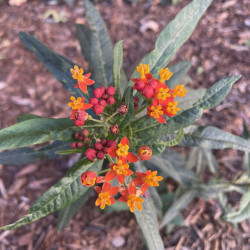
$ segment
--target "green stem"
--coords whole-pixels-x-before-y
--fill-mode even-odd
[[[100,174],[105,173],[110,171],[112,169],[106,169],[101,171],[97,174],[99,177]]]
[[[110,163],[114,163],[111,157],[109,156],[111,155],[106,154],[106,156],[107,158]]]
[[[104,121],[99,120],[95,119],[91,116],[89,116],[88,119],[98,123],[102,123],[103,125]]]
[[[107,118],[105,122],[106,122],[114,117],[114,116],[120,112],[117,111],[109,117]]]
[[[143,106],[135,113],[134,117],[135,116],[142,112],[143,110],[144,112],[144,110],[147,106],[147,104]]]
[[[90,100],[91,97],[88,91],[86,92]]]

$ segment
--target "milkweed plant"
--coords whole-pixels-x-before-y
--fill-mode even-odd
[[[181,212],[194,198],[216,199],[222,207],[223,219],[235,224],[249,217],[250,202],[249,175],[249,158],[250,146],[248,132],[245,128],[245,138],[234,135],[214,127],[191,125],[202,117],[203,110],[211,109],[217,105],[226,97],[233,85],[241,77],[236,75],[227,77],[217,82],[208,89],[192,89],[187,86],[185,76],[191,65],[188,61],[180,62],[171,66],[167,66],[177,51],[190,36],[202,15],[213,0],[194,0],[181,10],[174,20],[165,27],[157,38],[154,50],[148,53],[138,64],[130,79],[126,78],[122,65],[123,61],[122,41],[117,42],[113,48],[105,25],[99,13],[89,0],[84,0],[86,18],[90,26],[77,24],[77,34],[85,60],[90,64],[87,71],[64,57],[53,52],[35,38],[23,32],[19,33],[20,38],[26,47],[35,53],[38,59],[72,95],[68,104],[72,110],[68,118],[45,118],[31,114],[23,114],[17,117],[18,124],[0,130],[0,163],[7,165],[22,165],[47,157],[51,159],[64,155],[79,153],[81,157],[77,163],[71,167],[60,181],[46,191],[31,207],[27,215],[15,222],[0,228],[2,230],[10,230],[32,222],[45,216],[52,212],[59,211],[58,227],[61,231],[92,194],[96,192],[95,206],[105,211],[128,210],[134,214],[143,234],[148,249],[165,249],[158,229],[166,227],[168,232],[176,225],[186,225]],[[246,169],[238,174],[232,182],[219,178],[217,163],[211,149],[232,148],[244,151]],[[236,191],[242,194],[240,204],[236,212],[229,205],[224,194],[229,191]],[[184,147],[191,147],[190,156],[181,154],[169,148],[176,145]],[[167,190],[166,177],[174,179],[178,183],[177,190]],[[206,167],[210,170],[210,179],[206,182],[202,181],[201,175]],[[44,143],[52,143],[34,148],[28,146]]]

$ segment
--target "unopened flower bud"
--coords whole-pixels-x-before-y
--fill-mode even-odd
[[[154,90],[158,87],[159,83],[157,80],[154,79],[152,80],[148,83],[148,86],[152,87]]]
[[[80,133],[78,132],[77,131],[74,135],[75,139],[79,139],[80,137]]]
[[[76,148],[76,143],[74,142],[71,143],[71,148]]]
[[[116,147],[116,142],[113,140],[108,140],[107,142],[107,146],[108,148],[112,147]]]
[[[79,139],[81,141],[83,141],[84,137],[82,136],[80,136]]]
[[[78,142],[76,146],[78,147],[76,148],[80,148],[84,145],[83,144],[82,142]]]
[[[108,97],[107,102],[109,105],[113,105],[115,102],[115,100],[113,96],[109,96],[111,97]]]
[[[116,124],[112,126],[111,125],[110,130],[111,134],[115,134],[119,133],[120,129],[118,128],[118,124]]]
[[[83,129],[82,131],[81,129],[81,134],[86,137],[90,134],[89,133],[87,129]]]
[[[87,187],[94,186],[97,177],[95,172],[91,171],[86,171],[88,172],[84,172],[81,176],[81,181],[84,186],[89,186]]]
[[[103,146],[100,142],[98,142],[94,144],[94,148],[97,150],[102,150]]]
[[[113,86],[110,86],[106,89],[105,93],[111,96],[115,95],[115,88]]]
[[[106,93],[105,92],[106,88],[103,86],[102,85],[99,89],[101,90],[102,94],[102,95]]]
[[[85,156],[90,160],[94,160],[96,157],[96,150],[92,149],[93,148],[88,148],[85,152]]]
[[[101,99],[99,102],[99,104],[103,106],[105,108],[107,105],[107,101],[105,99]]]
[[[104,99],[108,99],[109,96],[107,94],[103,94],[102,97]]]
[[[90,139],[88,137],[84,137],[84,139],[83,139],[85,143],[89,141]]]
[[[140,159],[144,161],[144,160],[148,160],[150,159],[152,154],[152,151],[148,146],[144,145],[146,146],[141,146],[138,151],[138,155]]]
[[[88,113],[83,110],[77,110],[75,114],[74,121],[76,124],[76,121],[80,121],[84,123],[88,118]]]
[[[146,191],[143,195],[144,198],[148,198],[150,195],[148,191]]]
[[[121,105],[118,109],[119,114],[122,115],[126,114],[128,110],[127,106],[125,105]]]
[[[103,113],[104,109],[105,108],[101,105],[97,104],[93,106],[93,109],[96,115],[97,114],[98,115]]]
[[[135,103],[139,103],[139,98],[137,97],[133,97],[134,104]]]
[[[144,81],[138,80],[139,81],[135,82],[134,87],[137,91],[142,91],[145,87],[146,83]]]
[[[95,98],[99,98],[102,97],[103,94],[101,89],[100,88],[96,88],[95,90],[94,88],[93,94]]]
[[[104,159],[105,153],[102,151],[97,152],[97,156],[96,154],[97,159],[101,159],[99,160]]]
[[[98,104],[98,99],[94,97],[92,98],[90,98],[89,103],[93,105]]]
[[[106,145],[107,141],[106,139],[101,139],[101,143],[104,147]]]

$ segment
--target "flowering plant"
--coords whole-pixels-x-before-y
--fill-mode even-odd
[[[90,66],[90,72],[86,74],[83,69],[67,59],[53,52],[35,38],[23,32],[19,34],[22,41],[57,79],[72,95],[68,104],[73,109],[69,118],[54,119],[25,114],[19,116],[17,124],[0,131],[0,150],[16,149],[0,153],[0,163],[5,164],[25,164],[46,156],[50,158],[77,153],[82,154],[79,162],[72,166],[61,180],[44,193],[30,208],[29,213],[15,223],[0,228],[2,230],[14,229],[43,217],[52,212],[60,210],[60,214],[69,213],[71,206],[87,200],[93,187],[97,194],[95,205],[103,209],[110,206],[118,209],[129,210],[134,213],[149,249],[164,249],[158,228],[158,217],[162,218],[160,227],[175,225],[174,219],[181,217],[180,211],[196,197],[209,198],[220,198],[224,191],[235,190],[243,193],[246,191],[247,181],[244,175],[232,182],[225,182],[217,178],[217,166],[210,149],[234,148],[250,153],[250,145],[246,140],[213,127],[191,125],[200,118],[204,109],[212,109],[224,99],[240,76],[229,76],[215,83],[211,88],[194,90],[180,83],[190,67],[190,62],[182,62],[166,67],[180,46],[188,39],[202,15],[213,0],[194,0],[188,5],[163,29],[156,42],[155,49],[143,58],[132,75],[130,82],[126,79],[122,66],[123,58],[122,41],[117,42],[113,49],[105,26],[99,14],[89,1],[85,0],[85,13],[91,28],[84,25],[77,25],[77,31],[83,53]],[[168,148],[177,145],[190,146],[207,159],[206,163],[215,177],[207,183],[203,183],[199,177],[204,167],[190,161],[186,162],[183,156]],[[174,179],[180,184],[170,207],[166,208],[161,199],[170,193],[163,181],[167,176]],[[227,210],[223,218],[233,222],[239,221],[238,214]],[[42,146],[37,150],[26,146],[53,141],[52,145]],[[63,228],[74,214],[69,214],[66,221],[59,223],[59,229]],[[197,172],[190,170],[195,166]],[[245,194],[249,195],[249,189]]]

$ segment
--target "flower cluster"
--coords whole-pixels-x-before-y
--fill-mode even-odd
[[[96,182],[96,184],[103,184],[102,188],[98,186],[94,187],[97,193],[98,193],[98,197],[95,204],[102,209],[104,209],[106,205],[109,206],[115,202],[114,196],[119,192],[120,196],[118,200],[122,202],[126,202],[131,212],[134,212],[136,208],[141,211],[142,207],[143,199],[142,197],[150,186],[159,186],[158,182],[162,180],[162,176],[157,176],[157,171],[151,172],[150,170],[145,173],[143,173],[136,171],[136,173],[130,168],[129,163],[133,163],[138,161],[138,157],[129,151],[129,142],[127,137],[123,137],[116,147],[115,145],[107,149],[107,152],[110,157],[115,158],[115,161],[109,164],[109,169],[102,171],[98,174],[92,171],[84,172],[81,177],[81,181],[84,186],[94,186]],[[143,146],[139,148],[138,154],[139,158],[143,160],[150,159],[152,154],[152,150],[147,146]],[[112,187],[111,183],[114,179],[118,179],[119,186]],[[106,173],[103,177],[99,175],[105,172]],[[126,179],[124,178],[129,177]]]
[[[163,114],[169,117],[175,116],[180,109],[177,105],[179,103],[173,99],[177,96],[184,97],[187,91],[184,87],[184,85],[178,85],[173,89],[168,88],[165,82],[171,78],[172,74],[168,68],[162,69],[159,72],[160,77],[158,80],[153,78],[149,70],[149,65],[140,64],[140,66],[137,66],[137,70],[140,74],[139,78],[133,79],[131,80],[135,82],[134,87],[132,88],[142,93],[143,97],[153,100],[151,104],[147,109],[147,113],[151,118],[155,118],[158,122],[162,123],[166,123],[165,118],[164,120]]]
[[[105,169],[98,173],[91,171],[84,172],[81,176],[81,181],[84,186],[90,187],[95,186],[94,188],[98,194],[98,197],[95,204],[102,209],[116,202],[115,195],[120,202],[126,202],[132,213],[136,209],[141,210],[144,199],[148,197],[147,189],[152,186],[159,186],[159,182],[164,178],[157,176],[157,171],[147,170],[145,173],[132,170],[130,164],[140,160],[144,161],[150,159],[152,155],[152,149],[146,145],[141,146],[138,151],[138,155],[133,154],[130,150],[130,143],[126,136],[122,138],[120,134],[124,134],[124,130],[120,131],[119,127],[122,119],[115,117],[117,115],[123,116],[128,112],[128,108],[122,101],[117,111],[107,106],[115,104],[115,100],[114,96],[116,92],[115,87],[109,86],[108,88],[100,87],[93,90],[93,97],[89,99],[89,103],[85,103],[85,99],[81,97],[76,98],[72,96],[71,101],[68,105],[72,108],[72,113],[70,118],[74,120],[76,126],[84,126],[84,122],[88,119],[91,119],[97,127],[102,127],[103,132],[90,132],[85,129],[74,133],[74,137],[76,141],[71,144],[71,148],[77,148],[82,150],[86,158],[91,161],[102,160],[106,157],[110,163],[108,169]],[[148,66],[141,64],[136,68],[140,75],[138,79],[132,79],[135,83],[133,88],[142,94],[145,99],[144,103],[140,108],[140,100],[137,96],[133,97],[134,109],[134,116],[146,109],[149,116],[156,119],[161,123],[166,123],[162,115],[171,116],[176,115],[179,110],[177,103],[174,99],[176,96],[183,97],[187,91],[183,85],[178,85],[173,89],[168,88],[165,82],[169,80],[172,74],[168,68],[159,70],[160,79],[153,79]],[[71,71],[73,78],[77,80],[75,87],[80,89],[90,97],[86,86],[94,84],[95,82],[89,78],[91,73],[83,75],[83,69],[79,69],[76,65]],[[95,119],[87,114],[86,109],[92,108],[95,114],[101,117],[99,120]],[[115,178],[119,184],[116,186],[112,186]]]
[[[103,86],[99,88],[96,88],[93,92],[94,97],[89,100],[89,103],[93,105],[93,109],[95,113],[96,114],[98,115],[103,113],[104,109],[107,105],[113,105],[115,102],[115,100],[113,96],[115,95],[115,89],[113,86],[109,86],[107,89]]]

